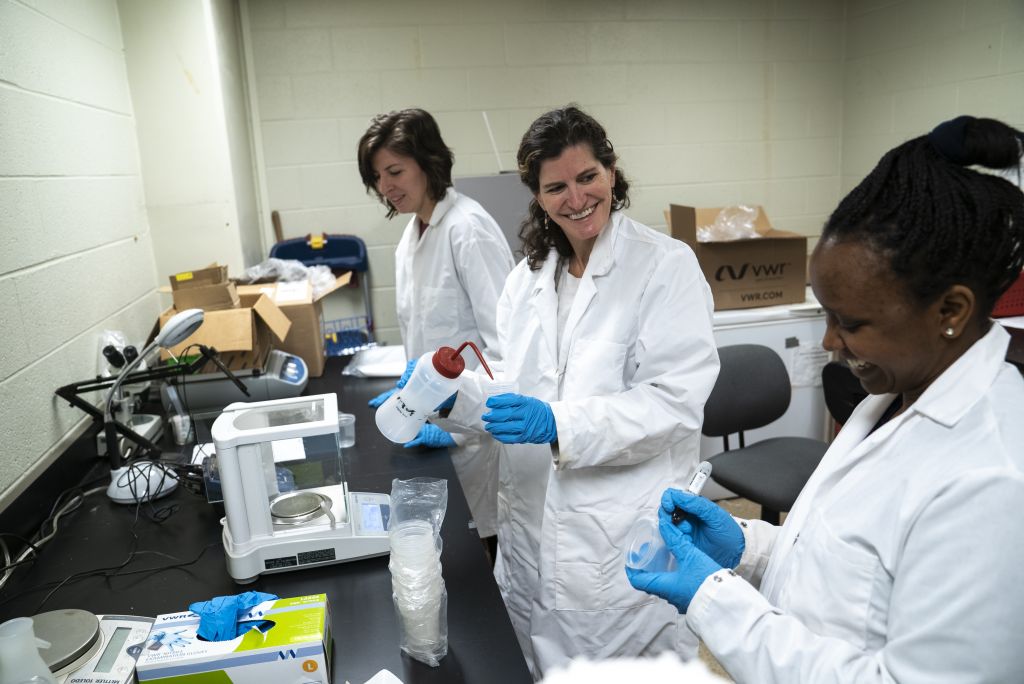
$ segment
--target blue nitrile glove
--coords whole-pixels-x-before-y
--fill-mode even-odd
[[[398,387],[389,389],[373,398],[368,401],[368,405],[373,408],[378,408],[384,404],[390,396],[396,392]]]
[[[491,411],[483,415],[482,419],[485,423],[485,429],[493,435],[495,439],[507,444],[526,443],[546,444],[557,440],[557,430],[554,416],[549,404],[533,397],[512,393],[495,395],[487,399],[486,405]]]
[[[411,448],[421,446],[431,448],[439,448],[455,446],[456,443],[449,433],[430,423],[425,423],[421,428],[417,436],[404,445],[405,448]]]
[[[220,641],[232,639],[243,634],[251,628],[252,624],[242,625],[238,624],[240,618],[245,617],[251,608],[265,601],[277,599],[276,595],[253,591],[249,591],[241,594],[215,597],[209,600],[192,603],[188,609],[200,616],[200,625],[197,633],[199,637],[208,641]]]
[[[396,383],[396,387],[399,389],[403,389],[408,382],[417,364],[418,359],[414,358],[408,362],[405,370]]]
[[[395,388],[390,389],[369,400],[368,405],[373,408],[378,408],[386,402],[388,398],[398,390],[404,388],[411,376],[415,368],[418,359],[414,359],[408,362],[405,370],[396,383]]]
[[[677,569],[670,572],[652,572],[625,567],[627,577],[634,588],[661,597],[675,606],[680,613],[685,613],[699,588],[708,577],[723,568],[696,546],[669,521],[659,520],[659,529],[666,544],[677,560]]]
[[[677,508],[683,512],[683,520],[674,526],[699,549],[724,568],[734,569],[739,563],[745,546],[745,539],[742,531],[734,519],[721,507],[705,498],[675,489],[670,488],[663,493],[659,514],[659,523],[672,523],[672,514]]]

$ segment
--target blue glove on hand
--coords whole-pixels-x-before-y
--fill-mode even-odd
[[[486,429],[496,439],[506,444],[529,443],[543,444],[557,441],[557,430],[554,416],[549,404],[533,397],[512,393],[495,395],[487,399],[486,406],[492,410],[482,416]]]
[[[670,488],[663,493],[659,514],[659,525],[667,523],[672,526],[672,514],[677,508],[683,513],[683,520],[674,527],[686,537],[701,551],[706,554],[716,563],[724,568],[734,569],[739,563],[746,543],[743,533],[736,521],[722,508],[705,498],[675,489]]]
[[[415,367],[418,359],[413,359],[407,363],[407,367],[396,383],[395,388],[390,389],[369,400],[368,405],[373,408],[378,408],[386,402],[388,398],[398,390],[404,388],[410,378]]]
[[[675,557],[678,565],[676,570],[669,572],[652,572],[626,567],[627,577],[634,588],[661,597],[675,606],[680,613],[686,613],[692,600],[702,584],[708,577],[723,568],[692,543],[690,539],[669,522],[661,520],[658,526],[666,545]]]
[[[418,359],[413,359],[408,362],[405,370],[396,383],[396,387],[399,389],[403,389],[408,382],[417,364]]]
[[[405,449],[420,446],[431,448],[439,448],[455,446],[456,444],[450,434],[438,427],[430,423],[425,423],[421,428],[417,436],[412,440],[404,444]]]
[[[388,398],[397,391],[397,388],[392,388],[367,401],[368,405],[373,408],[378,408],[386,402]]]

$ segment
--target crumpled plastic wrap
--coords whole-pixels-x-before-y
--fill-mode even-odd
[[[324,265],[308,266],[297,260],[290,260],[274,258],[270,258],[246,269],[239,279],[242,283],[252,284],[272,282],[292,282],[308,280],[312,283],[314,300],[334,286],[336,279],[330,268]]]
[[[697,227],[697,242],[720,242],[751,238],[758,238],[762,235],[757,232],[754,225],[758,214],[758,208],[743,205],[737,205],[723,208],[719,213],[712,225]]]

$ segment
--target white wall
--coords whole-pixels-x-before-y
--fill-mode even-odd
[[[0,0],[0,219],[0,508],[63,449],[67,437],[86,421],[83,413],[58,401],[52,392],[61,385],[95,376],[98,367],[97,340],[102,329],[121,329],[141,343],[157,315],[156,274],[144,203],[138,151],[116,0],[63,2],[59,0]]]
[[[846,48],[842,169],[844,191],[852,188],[872,168],[884,152],[903,141],[925,133],[941,121],[962,114],[998,118],[1024,130],[1024,3],[1019,0],[862,0],[849,3]]]
[[[634,185],[632,217],[663,229],[663,211],[671,201],[709,206],[743,202],[763,203],[776,226],[815,236],[825,216],[838,200],[842,111],[844,4],[839,0],[475,0],[396,0],[389,2],[321,2],[317,0],[249,0],[243,4],[251,30],[258,131],[262,146],[270,208],[279,210],[287,238],[313,232],[346,232],[363,236],[370,250],[378,331],[383,339],[399,342],[393,302],[393,251],[407,218],[385,221],[382,209],[364,193],[355,162],[356,145],[372,114],[416,105],[433,112],[456,155],[455,176],[497,172],[497,164],[481,114],[487,112],[504,168],[512,168],[519,138],[537,114],[575,100],[604,123]]]
[[[152,231],[158,274],[163,284],[171,274],[217,262],[228,265],[232,276],[265,257],[259,234],[250,146],[234,3],[229,0],[121,0],[118,5],[122,20],[129,80],[136,117],[148,216]]]

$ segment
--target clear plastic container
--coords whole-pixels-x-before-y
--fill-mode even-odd
[[[633,569],[654,572],[668,572],[676,569],[676,560],[665,544],[659,530],[657,521],[652,518],[644,517],[635,521],[628,534],[624,555],[625,565]]]
[[[354,447],[355,443],[355,415],[338,412],[339,435],[338,439],[339,443],[339,447],[344,448]]]
[[[428,352],[421,356],[406,386],[392,395],[376,410],[375,419],[378,428],[382,434],[392,442],[403,444],[415,438],[428,416],[434,412],[437,406],[458,390],[459,384],[458,378],[448,378],[437,371],[432,361],[435,352]]]

